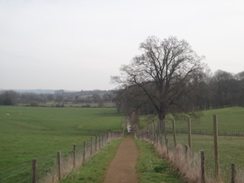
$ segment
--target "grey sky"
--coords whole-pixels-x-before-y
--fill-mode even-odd
[[[244,0],[238,0],[152,0],[54,0],[0,0],[0,89],[56,89],[77,90],[100,89],[111,89],[116,86],[110,83],[110,75],[119,75],[119,69],[122,64],[128,64],[134,56],[140,53],[138,49],[140,43],[144,41],[149,36],[153,35],[163,39],[169,36],[175,36],[179,39],[186,39],[198,55],[206,56],[205,61],[213,72],[220,69],[233,73],[244,72]]]

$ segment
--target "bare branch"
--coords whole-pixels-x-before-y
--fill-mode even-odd
[[[174,106],[180,106],[179,108],[184,108],[184,105],[178,103],[187,93],[189,90],[189,86],[192,85],[192,80],[198,72],[201,72],[202,68],[200,63],[201,59],[191,48],[187,42],[183,40],[178,40],[174,37],[170,37],[161,41],[155,37],[149,37],[146,41],[140,44],[140,49],[142,50],[142,54],[133,58],[131,64],[122,67],[121,71],[125,76],[125,80],[122,80],[129,85],[133,85],[137,86],[142,89],[145,96],[151,103],[153,105],[159,116],[165,116],[168,111]]]

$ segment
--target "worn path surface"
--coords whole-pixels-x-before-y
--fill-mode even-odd
[[[107,172],[106,171],[105,179],[103,183],[138,183],[137,179],[136,170],[135,168],[138,155],[139,154],[136,145],[129,135],[127,136],[123,142],[120,145],[118,149],[115,157],[112,161]]]

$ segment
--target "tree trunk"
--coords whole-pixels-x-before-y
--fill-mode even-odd
[[[163,112],[159,112],[158,115],[160,127],[161,134],[162,133],[166,132],[165,131],[165,122],[166,114]]]
[[[138,109],[134,109],[136,110],[132,110],[134,111],[130,113],[129,118],[131,122],[132,122],[134,127],[134,131],[137,131],[139,127],[139,113]]]

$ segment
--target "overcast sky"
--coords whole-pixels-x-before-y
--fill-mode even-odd
[[[140,43],[145,41],[147,37],[153,35],[161,39],[171,36],[175,36],[179,39],[185,39],[197,54],[206,57],[204,61],[213,72],[219,69],[234,73],[244,71],[244,0],[238,0],[124,0],[0,0],[0,89],[54,89],[77,90],[104,89],[112,89],[117,86],[110,83],[110,76],[119,74],[119,69],[122,64],[129,64],[133,57],[141,53],[138,49]]]

